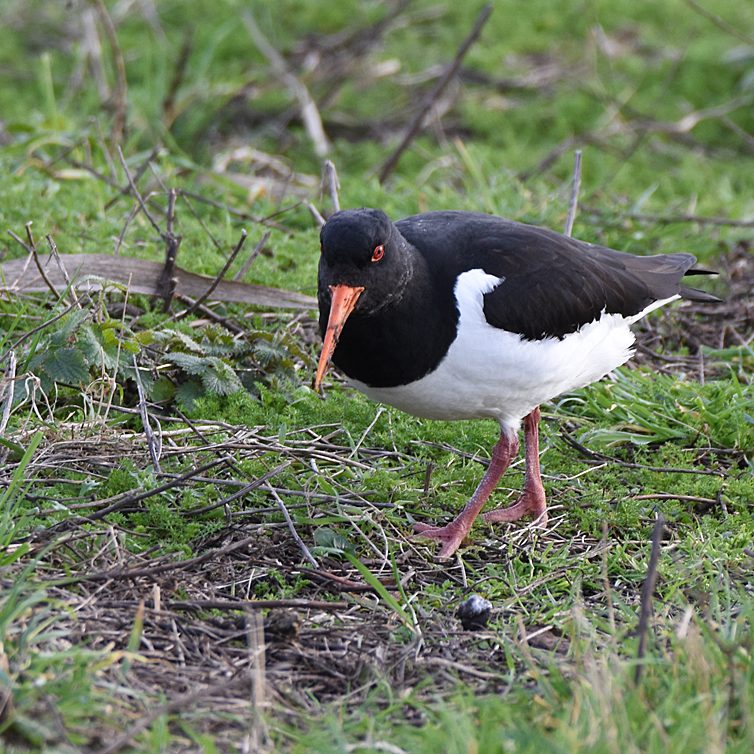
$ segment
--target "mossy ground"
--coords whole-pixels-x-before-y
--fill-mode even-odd
[[[33,332],[67,306],[45,297],[0,300],[0,342],[4,367],[13,348],[30,397],[15,404],[2,437],[7,455],[0,496],[0,741],[7,751],[143,751],[750,752],[754,747],[752,633],[754,396],[750,298],[754,173],[751,169],[754,10],[747,3],[720,0],[711,19],[689,2],[498,3],[429,126],[415,139],[384,186],[374,177],[434,80],[432,67],[447,63],[479,10],[478,4],[408,3],[381,39],[372,26],[394,6],[368,2],[106,2],[119,44],[113,48],[97,5],[9,1],[0,11],[0,252],[5,260],[25,253],[4,231],[52,236],[61,252],[94,252],[161,260],[165,244],[141,213],[125,226],[134,205],[110,136],[117,99],[114,53],[121,53],[125,72],[127,129],[119,144],[133,172],[161,144],[140,185],[163,224],[168,186],[212,201],[179,198],[176,225],[182,239],[178,263],[194,272],[216,275],[245,227],[254,244],[268,228],[271,235],[245,280],[315,294],[318,230],[292,187],[282,198],[238,182],[256,169],[248,159],[225,171],[212,160],[231,149],[251,146],[280,158],[292,175],[319,176],[320,165],[289,93],[251,42],[242,18],[246,8],[319,102],[340,177],[342,206],[380,206],[394,217],[439,208],[479,209],[561,229],[568,210],[574,148],[584,150],[577,237],[638,253],[690,251],[730,281],[706,283],[736,303],[714,314],[681,306],[651,318],[639,340],[651,350],[615,377],[544,407],[542,462],[553,518],[548,530],[478,525],[458,559],[437,564],[431,546],[411,537],[413,521],[445,521],[462,507],[480,477],[497,433],[492,422],[426,422],[371,403],[334,379],[323,399],[309,388],[318,343],[312,313],[271,315],[228,304],[215,308],[218,316],[271,339],[253,339],[260,378],[249,390],[154,409],[163,448],[158,471],[150,457],[132,383],[123,378],[111,407],[91,385],[59,384],[45,396],[35,392],[30,357],[52,326]],[[657,514],[665,520],[647,655],[638,661],[636,628]],[[173,323],[154,300],[132,296],[135,332],[170,327],[190,337],[204,324],[200,316]],[[472,591],[493,601],[488,631],[461,631],[454,609]],[[281,635],[272,613],[248,610],[251,598],[295,607],[299,628]],[[498,505],[514,497],[524,475],[519,462],[495,493]],[[277,497],[318,565],[312,566],[292,537]],[[113,292],[91,306],[94,320],[119,298]],[[306,197],[325,210],[329,204],[311,188]],[[365,48],[351,32],[371,28]],[[86,56],[98,39],[102,62]]]

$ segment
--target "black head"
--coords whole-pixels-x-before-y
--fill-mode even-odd
[[[379,210],[365,208],[336,212],[321,229],[321,252],[318,281],[318,295],[320,315],[320,329],[325,341],[314,385],[319,385],[333,355],[343,329],[349,317],[369,317],[401,298],[411,277],[412,265],[409,245],[385,213]]]
[[[319,266],[319,290],[320,308],[329,308],[330,286],[345,285],[364,289],[356,306],[356,312],[368,314],[370,310],[381,308],[406,282],[408,261],[406,251],[407,244],[397,229],[385,213],[375,209],[364,208],[336,212],[321,229],[321,256]]]

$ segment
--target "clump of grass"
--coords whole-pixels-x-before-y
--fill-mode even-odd
[[[740,383],[733,373],[728,380],[718,380],[702,385],[695,381],[680,379],[675,375],[653,374],[649,377],[637,370],[620,369],[615,372],[612,380],[604,380],[574,395],[561,399],[557,405],[559,414],[568,417],[588,418],[609,425],[586,429],[578,436],[582,442],[601,447],[627,442],[637,445],[646,445],[672,441],[686,445],[703,444],[746,451],[754,448],[754,395],[749,385]]]
[[[37,560],[23,557],[29,553],[28,543],[17,543],[25,526],[26,515],[21,502],[29,483],[24,476],[42,438],[41,432],[33,435],[7,486],[0,495],[0,580],[3,584],[0,600],[0,740],[17,743],[27,750],[48,750],[59,745],[81,745],[90,742],[92,720],[97,719],[102,723],[107,697],[95,684],[96,672],[112,661],[107,653],[70,645],[58,628],[61,614],[70,608],[60,601],[51,599],[47,590],[35,580]],[[56,711],[50,715],[51,705]]]

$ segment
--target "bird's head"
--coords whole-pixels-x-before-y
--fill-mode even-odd
[[[370,316],[400,297],[411,275],[412,268],[407,243],[398,230],[385,213],[379,210],[365,208],[336,212],[323,226],[320,234],[321,246],[318,281],[318,296],[321,326],[324,342],[315,379],[315,389],[318,389],[335,351],[341,333],[349,316]]]

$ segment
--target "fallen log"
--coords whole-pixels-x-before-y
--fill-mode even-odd
[[[50,283],[61,293],[69,285],[65,274],[77,290],[98,291],[112,282],[125,286],[130,293],[161,296],[159,281],[165,265],[159,262],[101,254],[59,254],[60,266],[52,259],[42,261],[45,266],[44,278],[30,258],[13,260],[0,264],[0,293],[25,294],[50,291]],[[199,299],[214,284],[209,300],[241,303],[264,308],[309,309],[316,308],[317,302],[314,297],[277,288],[222,279],[215,285],[215,279],[175,267],[172,274],[175,279],[175,296]]]

